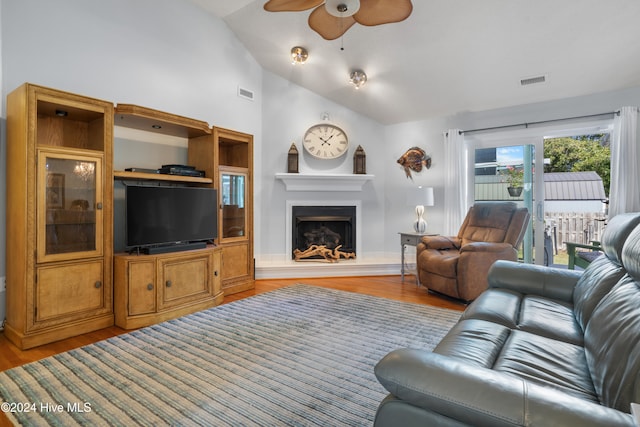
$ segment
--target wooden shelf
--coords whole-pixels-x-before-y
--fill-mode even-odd
[[[208,184],[212,184],[213,182],[212,178],[202,177],[194,177],[177,175],[146,173],[140,172],[118,171],[113,171],[114,179],[127,180],[144,180],[165,181],[189,183]]]
[[[144,107],[128,104],[118,104],[115,110],[115,116],[114,125],[119,126],[152,132],[160,134],[186,138],[192,138],[206,135],[210,135],[212,131],[207,122],[189,118]]]

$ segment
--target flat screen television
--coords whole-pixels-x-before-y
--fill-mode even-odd
[[[131,249],[138,249],[147,250],[154,247],[169,247],[211,241],[218,237],[217,222],[217,190],[209,188],[169,186],[127,185],[125,190],[126,206],[126,245]]]

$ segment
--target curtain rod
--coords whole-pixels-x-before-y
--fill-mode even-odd
[[[611,115],[611,116],[620,114],[620,110],[611,112],[607,112],[596,114],[587,115],[548,120],[516,124],[491,127],[468,130],[459,131],[460,135],[469,133],[486,131],[490,130],[494,130],[525,126],[523,127],[527,128],[532,125],[536,125],[555,122],[572,120],[605,116]]]

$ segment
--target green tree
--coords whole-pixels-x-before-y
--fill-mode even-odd
[[[608,197],[610,182],[610,150],[607,135],[589,135],[578,137],[566,137],[545,139],[544,148],[544,158],[550,160],[549,164],[545,165],[545,172],[569,172],[594,171],[602,178],[605,191]]]

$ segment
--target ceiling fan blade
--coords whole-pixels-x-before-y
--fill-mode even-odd
[[[350,27],[354,25],[356,21],[352,16],[344,17],[336,17],[328,13],[325,7],[321,6],[315,9],[310,15],[308,20],[309,26],[326,40],[333,40],[338,38],[344,34]]]
[[[412,11],[413,7],[410,0],[360,0],[360,10],[352,16],[360,25],[372,26],[402,21],[409,17]]]
[[[264,10],[272,12],[280,12],[287,11],[291,12],[302,11],[310,9],[318,6],[324,3],[324,0],[269,0],[264,5]]]

